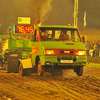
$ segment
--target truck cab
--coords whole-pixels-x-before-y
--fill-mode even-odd
[[[38,71],[38,75],[43,75],[45,71],[49,71],[53,75],[60,73],[61,74],[63,69],[73,69],[75,73],[76,72],[78,76],[82,76],[83,72],[83,66],[86,64],[87,60],[85,47],[82,41],[79,31],[77,27],[70,26],[48,25],[44,25],[40,26],[34,26],[34,38],[32,44],[32,61],[33,69],[34,67],[37,73]],[[43,34],[45,34],[44,38],[43,39]]]

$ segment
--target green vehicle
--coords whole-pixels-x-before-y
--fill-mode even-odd
[[[83,43],[78,29],[76,28],[78,27],[68,26],[50,25],[35,26],[29,25],[14,25],[13,28],[12,34],[7,37],[8,42],[6,44],[8,45],[7,48],[3,49],[4,53],[1,53],[1,57],[3,64],[3,65],[8,72],[13,72],[11,71],[18,72],[19,72],[19,75],[23,76],[32,74],[31,73],[31,72],[35,72],[38,73],[39,76],[42,76],[45,72],[49,72],[50,73],[54,76],[55,75],[62,75],[63,73],[63,71],[61,70],[72,69],[76,72],[78,76],[82,76],[83,72],[83,66],[85,66],[87,59],[85,47]],[[2,41],[3,37],[3,36],[0,36]]]
[[[31,35],[28,28],[31,27],[31,32],[33,32],[33,27],[32,27],[29,25],[24,27],[27,27],[28,31],[26,29],[26,34],[20,33],[16,31],[17,29],[15,25],[13,25],[13,27],[12,32],[10,29],[9,32],[11,34],[7,35],[0,35],[0,47],[1,45],[0,52],[0,57],[3,69],[4,69],[8,72],[19,72],[20,74],[20,75],[24,74],[22,75],[30,75],[31,73],[32,66],[29,66],[30,63],[29,63],[31,59],[31,55],[30,57],[32,50],[32,46],[30,38],[31,38]],[[18,66],[21,66],[22,63],[24,67],[24,71]],[[19,70],[21,70],[25,73],[20,73],[22,71]],[[22,30],[24,30],[23,27]],[[30,67],[25,67],[28,66]],[[18,27],[19,29],[19,26]]]
[[[76,72],[78,76],[82,76],[83,72],[83,66],[86,64],[87,60],[85,47],[83,43],[78,29],[76,28],[78,27],[68,26],[47,25],[44,25],[40,26],[34,26],[34,32],[32,46],[32,54],[31,63],[33,67],[34,70],[35,68],[35,72],[37,72],[40,76],[44,74],[45,71],[49,72],[53,75],[61,75],[63,74],[62,70],[65,69],[73,69],[75,73]],[[46,33],[45,34],[45,39],[43,39],[42,32]]]

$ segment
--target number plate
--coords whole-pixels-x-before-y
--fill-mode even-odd
[[[64,53],[70,53],[70,51],[64,51]]]
[[[61,60],[61,63],[73,63],[73,60]]]

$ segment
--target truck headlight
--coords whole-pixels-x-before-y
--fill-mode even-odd
[[[83,56],[87,55],[86,54],[86,51],[78,51],[78,55]]]
[[[54,55],[54,53],[55,55],[54,50],[44,50],[44,55]]]

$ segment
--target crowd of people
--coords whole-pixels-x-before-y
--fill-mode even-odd
[[[87,41],[85,44],[87,57],[100,57],[100,40],[96,41],[95,40],[93,41]]]

